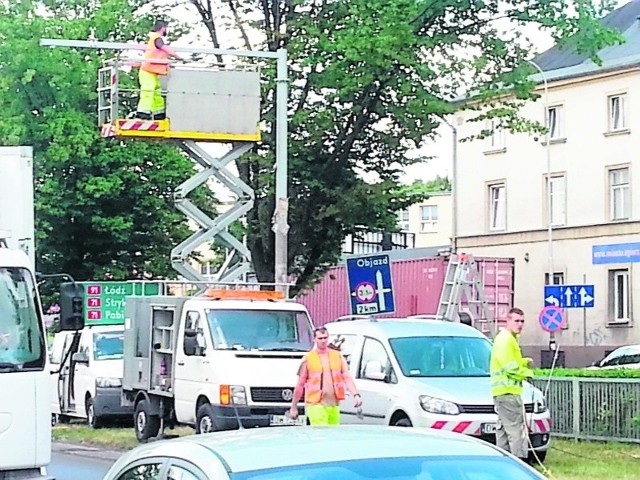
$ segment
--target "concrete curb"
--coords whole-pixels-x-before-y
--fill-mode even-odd
[[[126,450],[105,449],[98,446],[79,444],[55,441],[52,444],[52,451],[67,454],[82,456],[90,458],[96,458],[98,457],[102,460],[116,461]]]

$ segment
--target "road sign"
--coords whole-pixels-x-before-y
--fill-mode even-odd
[[[80,282],[84,287],[84,313],[86,325],[101,325],[124,324],[125,316],[125,298],[128,296],[140,296],[159,295],[161,292],[161,284],[153,282],[130,281],[132,282]]]
[[[371,314],[390,313],[395,311],[391,272],[391,263],[388,255],[376,255],[378,256],[359,257],[347,259],[347,272],[349,288],[349,296],[352,314]]]
[[[554,332],[563,328],[566,324],[566,318],[562,309],[558,307],[554,306],[547,306],[540,311],[539,318],[539,324],[545,331],[550,332]]]
[[[592,264],[598,264],[625,263],[633,263],[640,262],[640,242],[634,242],[634,243],[595,245],[592,246]]]
[[[554,306],[564,308],[590,308],[594,307],[594,285],[548,285],[544,287],[544,298],[545,306]]]

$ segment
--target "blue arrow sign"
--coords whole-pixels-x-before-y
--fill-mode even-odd
[[[594,307],[594,285],[548,285],[544,287],[544,298],[545,306],[553,306],[563,308],[590,308]]]
[[[395,307],[392,283],[391,263],[387,254],[374,256],[351,258],[347,259],[347,273],[349,288],[349,296],[352,314],[373,314],[390,313],[395,311]]]

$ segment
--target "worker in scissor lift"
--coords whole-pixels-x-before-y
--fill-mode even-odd
[[[169,71],[168,59],[185,60],[164,42],[164,38],[168,29],[168,22],[159,20],[155,23],[149,36],[144,55],[144,60],[141,64],[139,70],[140,94],[137,110],[134,114],[135,118],[147,120],[160,120],[166,118],[165,107],[165,101],[162,95],[160,76],[166,76]]]

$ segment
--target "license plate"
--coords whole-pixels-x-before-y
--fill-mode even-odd
[[[481,426],[481,433],[484,434],[495,434],[496,432],[496,424],[494,423],[483,423]]]
[[[298,426],[306,425],[306,416],[300,415],[294,420],[285,415],[271,415],[270,420],[270,426],[289,426],[293,425]]]

